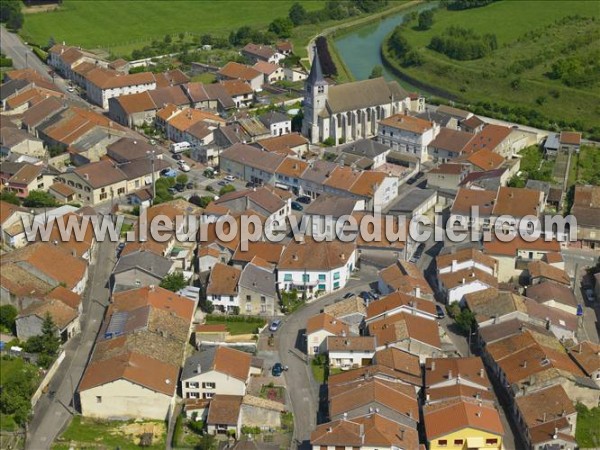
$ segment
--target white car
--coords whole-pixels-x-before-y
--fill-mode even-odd
[[[183,172],[188,172],[192,169],[187,164],[183,163],[181,165],[180,163],[179,169]]]
[[[230,175],[224,177],[225,180],[231,182],[235,181],[236,178],[234,176]]]
[[[69,86],[68,88],[67,86],[67,91],[71,93],[75,91],[75,90],[73,86]]]

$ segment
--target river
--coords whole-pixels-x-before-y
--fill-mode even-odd
[[[383,66],[380,53],[380,48],[383,41],[388,34],[392,32],[395,27],[403,22],[406,15],[415,11],[419,11],[437,6],[437,3],[429,3],[416,6],[383,19],[345,33],[334,39],[334,44],[340,56],[356,80],[360,80],[368,78],[374,66],[379,65]],[[389,80],[396,80],[406,89],[423,91],[397,78],[384,67],[383,73],[385,78]]]

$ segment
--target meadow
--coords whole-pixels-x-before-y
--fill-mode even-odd
[[[210,34],[228,36],[231,30],[247,25],[257,28],[266,28],[271,21],[278,17],[286,17],[293,0],[264,1],[240,1],[218,0],[209,1],[189,0],[160,0],[156,1],[108,0],[80,1],[74,0],[65,0],[57,10],[27,14],[21,34],[25,40],[42,46],[46,45],[52,36],[56,42],[64,41],[71,45],[76,45],[89,49],[105,49],[116,55],[127,55],[134,49],[143,47],[154,39],[160,40],[167,34],[191,33],[195,35]],[[323,1],[302,2],[307,10],[319,9],[323,7]]]
[[[600,78],[578,86],[568,86],[559,79],[551,79],[548,75],[554,63],[566,57],[578,59],[584,66],[600,56],[600,50],[596,46],[600,36],[600,16],[597,3],[584,1],[517,1],[505,0],[483,7],[460,11],[436,10],[432,27],[424,31],[418,30],[413,22],[404,27],[403,35],[413,49],[421,55],[422,65],[401,68],[384,42],[382,51],[384,58],[398,71],[429,86],[440,88],[445,94],[466,106],[478,105],[491,115],[499,109],[507,109],[502,113],[510,120],[510,108],[522,108],[536,111],[547,119],[538,121],[537,126],[546,128],[571,127],[589,131],[597,127],[593,134],[600,133],[598,118],[600,114]],[[457,61],[427,47],[433,36],[438,36],[452,25],[470,29],[479,34],[494,33],[499,47],[480,59]],[[527,113],[518,113],[513,119],[520,121]]]

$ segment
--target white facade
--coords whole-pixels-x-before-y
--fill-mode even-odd
[[[447,303],[451,304],[455,302],[461,302],[464,297],[464,295],[472,293],[477,292],[490,288],[488,285],[476,279],[474,280],[466,280],[468,282],[447,290]]]
[[[229,312],[235,307],[240,307],[240,302],[239,295],[231,295],[207,294],[207,301],[210,301],[216,307],[225,312]]]
[[[108,109],[108,99],[118,97],[125,95],[140,93],[150,90],[156,90],[156,82],[147,83],[118,87],[104,89],[86,80],[86,93],[87,97],[90,102],[100,106],[104,109]]]
[[[270,124],[270,128],[271,136],[280,136],[285,134],[289,134],[291,131],[291,119],[289,120],[283,121]]]
[[[318,354],[327,354],[327,338],[330,336],[335,336],[335,334],[323,329],[322,329],[306,335],[307,343],[307,354],[310,356],[314,356]]]
[[[460,262],[453,260],[450,266],[442,267],[438,267],[438,274],[453,273],[461,270],[468,269],[478,269],[483,271],[491,275],[495,275],[495,271],[494,268],[491,268],[472,259]]]
[[[357,351],[347,350],[345,351],[329,351],[329,363],[330,367],[340,368],[346,370],[353,368],[362,367],[363,363],[370,364],[375,352],[373,351]]]
[[[196,374],[192,377],[181,380],[183,398],[208,399],[212,398],[215,394],[226,395],[246,395],[246,382],[214,370],[203,373]]]
[[[377,140],[382,144],[390,146],[394,150],[419,158],[420,162],[424,162],[429,159],[428,146],[435,138],[440,130],[439,125],[433,123],[432,128],[426,130],[422,133],[417,133],[405,130],[392,126],[380,123],[379,126]]]

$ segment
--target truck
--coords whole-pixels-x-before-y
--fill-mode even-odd
[[[176,143],[172,143],[170,147],[171,153],[176,154],[181,153],[187,150],[191,149],[191,145],[188,141],[184,141],[182,142]]]

